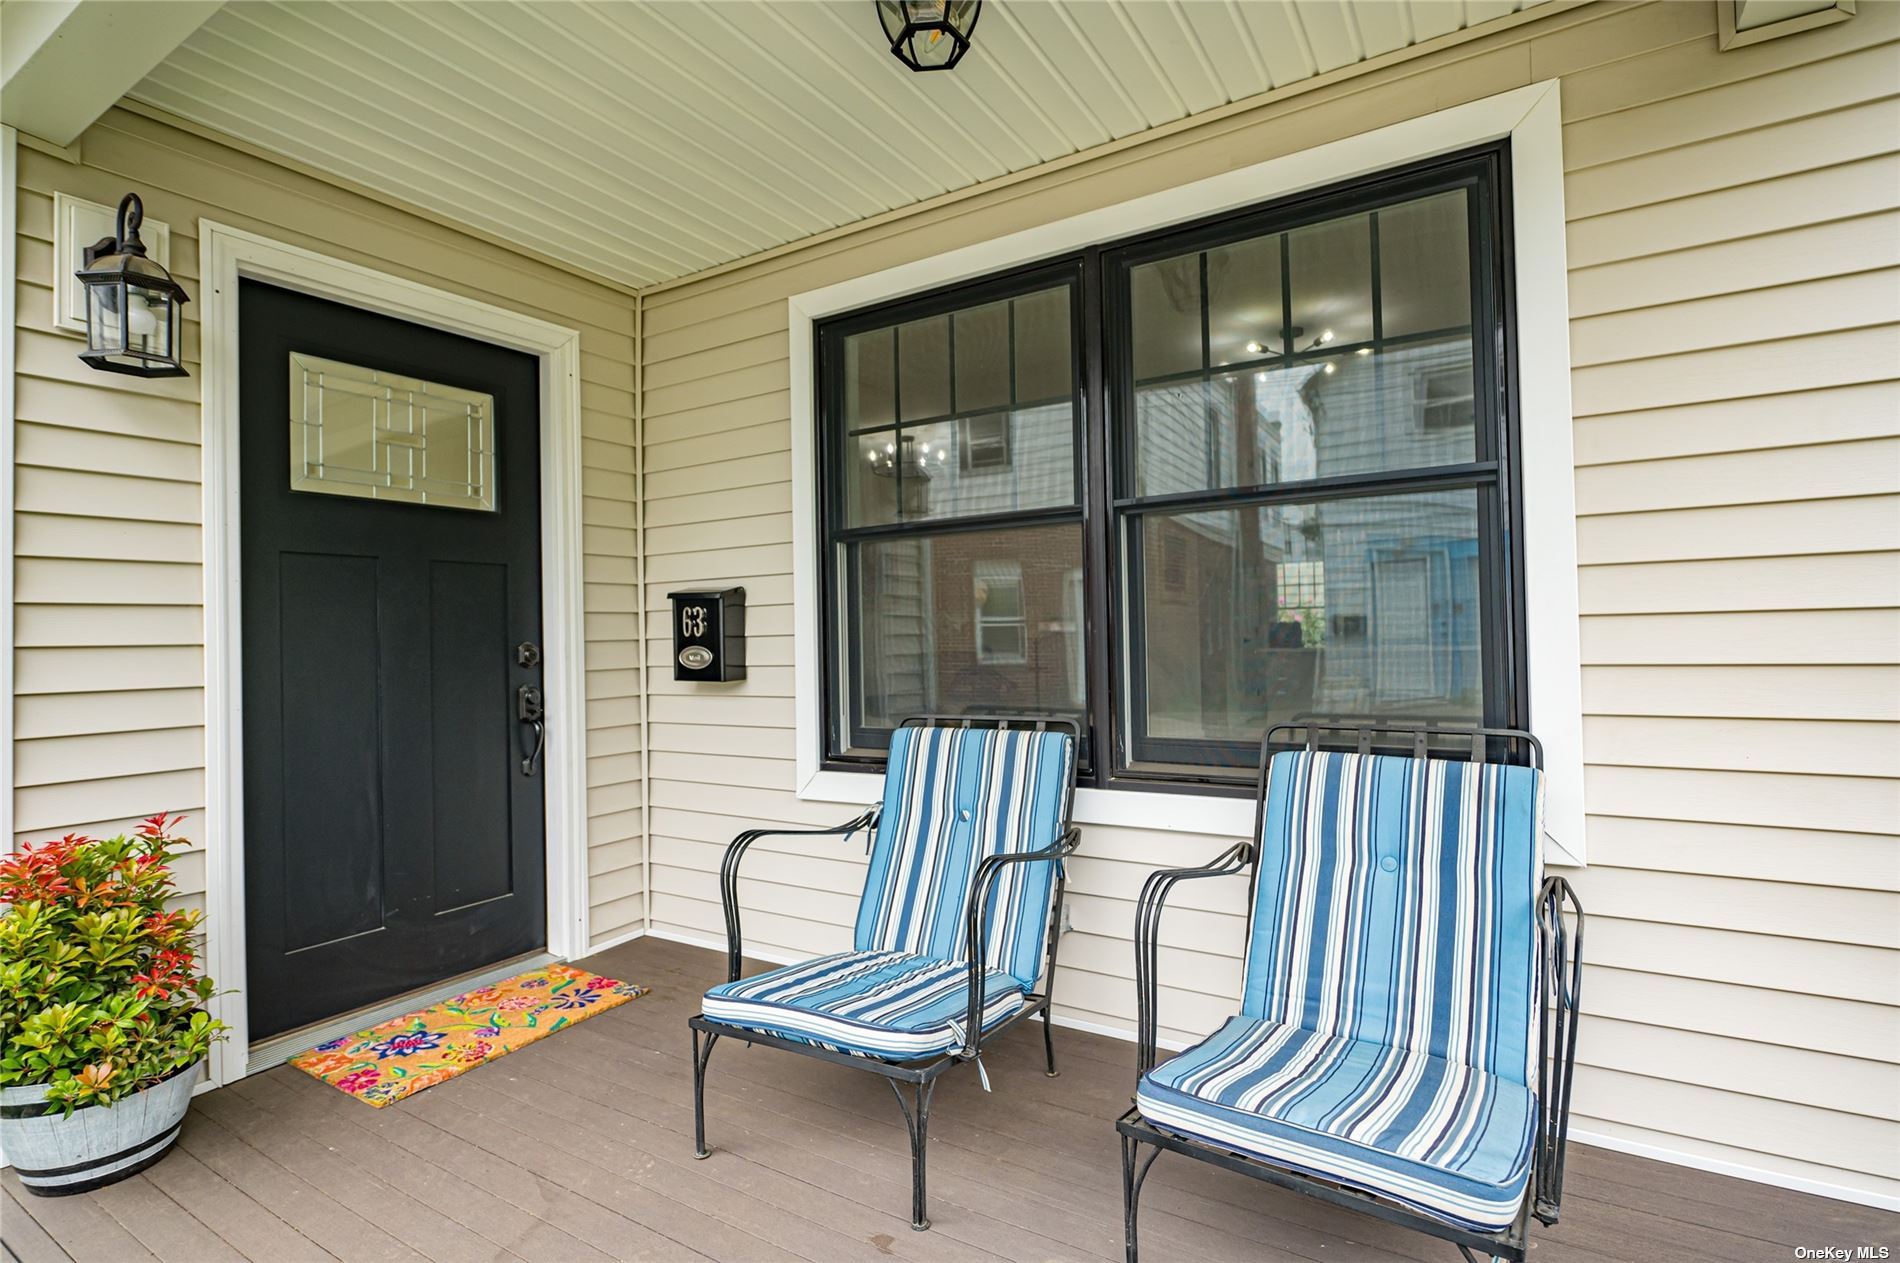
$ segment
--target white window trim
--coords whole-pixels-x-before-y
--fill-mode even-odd
[[[794,555],[796,782],[800,799],[856,805],[875,801],[882,783],[877,773],[822,770],[824,715],[816,500],[817,456],[812,334],[814,321],[1127,236],[1159,229],[1500,139],[1510,140],[1523,486],[1527,656],[1532,727],[1546,750],[1546,862],[1580,867],[1585,861],[1580,655],[1565,234],[1559,83],[1552,79],[1180,186],[790,297],[789,301]],[[1075,796],[1077,822],[1221,836],[1249,836],[1255,807],[1249,798],[1084,788]]]
[[[232,1030],[211,1056],[211,1085],[244,1078],[249,1050],[243,864],[241,629],[239,581],[238,376],[239,280],[248,278],[534,354],[540,361],[544,692],[549,726],[544,760],[546,840],[547,952],[565,960],[585,953],[589,936],[585,860],[585,741],[581,559],[581,456],[578,331],[209,220],[199,220],[205,557],[206,813],[202,832],[207,860],[206,965],[221,989],[208,1008]]]

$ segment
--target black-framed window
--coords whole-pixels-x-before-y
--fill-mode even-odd
[[[1522,726],[1525,715],[1506,155],[1501,145],[1430,162],[827,321],[817,333],[827,764],[875,764],[904,715],[1002,711],[1072,715],[1084,721],[1087,784],[1247,784],[1266,726],[1308,715]]]

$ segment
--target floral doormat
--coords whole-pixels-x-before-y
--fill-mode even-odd
[[[376,1107],[380,1108],[645,994],[648,989],[562,964],[554,964],[449,998],[436,1005],[386,1021],[376,1027],[327,1042],[291,1060],[290,1064]]]

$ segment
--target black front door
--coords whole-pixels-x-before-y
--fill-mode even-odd
[[[257,1040],[545,945],[544,795],[538,744],[541,633],[538,362],[529,355],[245,280],[240,287],[241,521],[244,831],[250,1037]]]

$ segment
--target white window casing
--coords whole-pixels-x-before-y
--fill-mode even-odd
[[[1509,139],[1519,407],[1528,700],[1531,727],[1545,750],[1547,863],[1580,866],[1585,860],[1579,615],[1559,83],[1546,81],[790,297],[789,301],[795,625],[796,785],[800,798],[844,804],[870,803],[879,795],[880,775],[823,769],[824,709],[816,512],[818,466],[813,327],[815,321],[1105,242],[1198,219],[1501,139]],[[1248,836],[1255,822],[1252,798],[1085,788],[1075,797],[1077,822],[1221,836]]]

